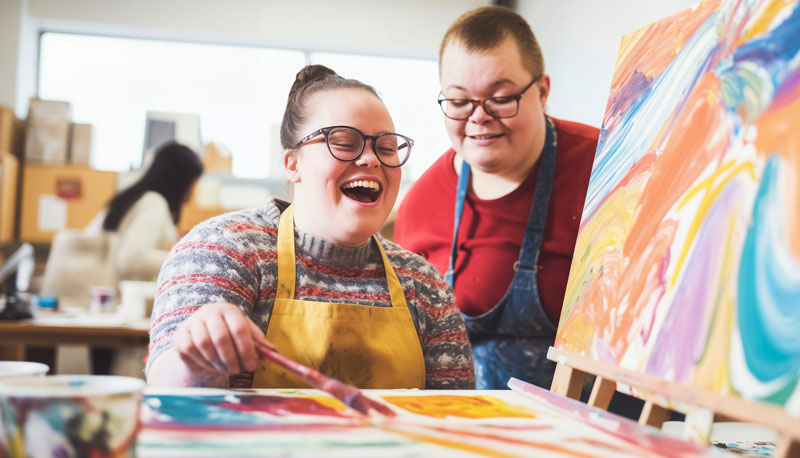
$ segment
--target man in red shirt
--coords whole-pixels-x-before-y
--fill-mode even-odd
[[[466,12],[449,27],[440,49],[441,105],[452,147],[413,185],[400,206],[395,229],[396,241],[405,248],[420,254],[440,270],[453,285],[475,354],[477,388],[482,389],[504,389],[511,376],[549,388],[555,366],[545,358],[547,349],[552,344],[562,304],[599,132],[597,128],[545,116],[544,110],[550,87],[549,76],[545,74],[541,51],[527,21],[509,9],[489,6]]]

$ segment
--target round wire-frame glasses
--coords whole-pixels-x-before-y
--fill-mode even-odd
[[[357,128],[349,126],[338,125],[325,127],[319,129],[306,136],[297,143],[294,148],[299,148],[317,136],[323,135],[330,154],[337,160],[348,162],[357,160],[363,153],[366,148],[367,141],[371,140],[373,150],[380,163],[388,167],[400,167],[409,159],[411,149],[414,143],[413,139],[403,135],[391,132],[386,132],[375,135],[366,135]]]
[[[524,88],[519,93],[508,96],[498,96],[490,97],[479,100],[475,99],[453,98],[439,98],[438,103],[445,116],[451,119],[458,120],[464,120],[471,117],[478,105],[482,105],[485,112],[491,116],[497,118],[508,118],[516,116],[518,112],[520,99],[524,93],[538,81],[541,79],[541,75],[536,77]]]

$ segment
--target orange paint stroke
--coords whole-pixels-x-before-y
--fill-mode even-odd
[[[388,426],[384,430],[422,442],[430,443],[449,448],[495,458],[513,458],[526,456],[537,456],[529,454],[534,450],[526,451],[525,455],[520,455],[503,452],[485,446],[481,446],[468,443],[463,440],[435,437],[426,433],[414,432],[397,429]],[[597,455],[591,455],[584,453],[567,449],[563,447],[553,444],[530,442],[527,447],[539,449],[543,451],[554,452],[579,458],[597,458]],[[453,434],[465,436],[470,434],[463,431],[457,431]],[[502,442],[505,443],[507,438],[502,438]]]
[[[336,410],[340,411],[344,411],[350,408],[342,402],[335,398],[328,396],[301,396],[304,398],[311,399],[326,407]]]
[[[693,9],[687,9],[673,16],[666,18],[625,35],[622,39],[615,68],[615,72],[611,87],[611,93],[615,94],[629,79],[635,70],[650,78],[659,75],[672,63],[675,57],[699,28],[717,9],[722,0],[707,0],[699,4]]]
[[[580,230],[573,259],[555,346],[574,353],[583,354],[583,350],[590,348],[594,337],[594,330],[614,327],[617,305],[606,299],[615,296],[624,266],[622,248],[634,223],[636,205],[651,174],[656,157],[655,153],[647,153],[635,163],[598,207],[593,216],[585,221]],[[569,313],[573,306],[584,313],[573,314]]]
[[[677,221],[665,218],[688,189],[714,160],[720,160],[728,149],[731,120],[727,118],[718,97],[708,97],[721,91],[719,79],[712,73],[707,73],[697,83],[669,132],[663,132],[663,153],[659,155],[638,207],[635,222],[623,249],[624,257],[627,262],[616,296],[609,299],[611,303],[620,304],[621,309],[618,314],[622,316],[610,339],[614,352],[625,352],[629,343],[637,334],[635,330],[643,325],[642,314],[660,287],[658,278],[654,278],[654,274],[669,253],[677,227]]]
[[[637,213],[636,221],[625,247],[626,257],[634,259],[644,254],[658,226],[670,210],[710,164],[714,159],[720,159],[728,149],[729,134],[732,130],[732,122],[727,118],[718,98],[708,97],[708,93],[720,93],[721,83],[715,74],[708,72],[700,79],[688,98],[669,134],[664,137],[666,143],[656,162],[653,173],[645,188]]]
[[[783,204],[785,227],[783,232],[787,240],[787,244],[796,259],[800,260],[800,129],[797,122],[800,117],[800,84],[796,84],[789,92],[782,95],[781,99],[772,104],[761,116],[756,122],[757,136],[754,142],[758,156],[766,160],[771,154],[776,154],[781,158],[780,175],[780,183],[783,188],[780,194],[784,200]]]
[[[488,396],[435,395],[433,396],[381,396],[384,400],[412,413],[436,418],[457,417],[476,419],[495,418],[539,418],[533,410],[520,406],[513,405],[494,397]]]

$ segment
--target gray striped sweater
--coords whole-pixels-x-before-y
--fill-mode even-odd
[[[262,207],[225,214],[199,224],[174,246],[160,272],[151,325],[149,353],[146,368],[148,372],[153,361],[172,345],[172,336],[177,327],[203,304],[226,302],[236,305],[266,333],[276,293],[277,271],[277,227],[280,214],[289,204],[279,200],[272,200]],[[472,353],[452,290],[433,266],[422,258],[378,236],[403,288],[420,341],[424,357],[427,389],[474,389],[474,375]],[[343,247],[312,236],[295,228],[297,278],[295,298],[303,300],[361,304],[365,306],[391,307],[384,269],[379,251],[372,241],[358,247]],[[243,373],[230,379],[231,387],[250,387],[253,373]]]

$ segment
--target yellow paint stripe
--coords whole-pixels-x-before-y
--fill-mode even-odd
[[[749,172],[752,178],[756,180],[753,163],[744,163],[735,167],[714,186],[710,191],[706,193],[696,213],[686,237],[685,242],[677,261],[673,276],[670,281],[670,288],[674,287],[686,257],[700,227],[705,220],[711,206],[724,188],[733,178],[741,172]],[[699,184],[696,188],[705,188],[710,187],[712,182],[717,182],[716,178],[725,174],[727,167],[723,166],[710,177]]]

